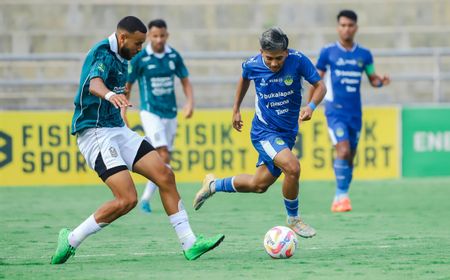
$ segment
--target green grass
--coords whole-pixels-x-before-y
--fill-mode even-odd
[[[200,211],[194,212],[190,205],[197,186],[181,184],[179,188],[189,212],[191,224],[195,232],[206,234],[224,233],[226,237],[222,245],[196,261],[189,262],[184,259],[177,239],[158,199],[154,200],[153,207],[155,211],[150,215],[143,214],[137,208],[99,233],[87,239],[77,251],[76,256],[63,265],[53,266],[48,264],[56,245],[59,228],[76,226],[89,215],[103,202],[111,198],[110,192],[103,186],[77,187],[0,188],[0,278],[11,279],[233,279],[450,279],[450,179],[366,182],[355,182],[352,188],[353,212],[333,215],[329,210],[333,189],[332,182],[307,182],[302,185],[301,208],[305,219],[315,227],[318,233],[313,239],[302,239],[294,257],[287,260],[273,260],[263,251],[262,240],[265,233],[272,226],[284,224],[285,217],[279,185],[275,185],[266,194],[218,194],[205,204]]]

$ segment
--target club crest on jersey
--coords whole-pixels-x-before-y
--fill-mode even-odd
[[[357,63],[358,67],[362,68],[364,65],[363,59],[362,61],[361,59],[357,61]]]
[[[175,70],[175,64],[171,59],[169,62],[169,67],[171,70]]]
[[[285,144],[284,140],[283,140],[280,138],[276,138],[275,141],[276,144],[279,145],[284,145]]]
[[[118,154],[115,148],[114,147],[110,147],[109,150],[110,153],[112,157],[117,157],[118,155]]]
[[[284,84],[288,86],[292,85],[293,81],[293,77],[291,76],[286,76],[284,79]]]

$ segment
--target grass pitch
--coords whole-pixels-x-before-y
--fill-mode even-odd
[[[50,258],[55,248],[59,229],[63,227],[75,227],[87,217],[103,202],[113,197],[105,186],[70,187],[0,188],[0,278],[11,279],[246,279],[450,279],[450,180],[446,179],[356,182],[352,186],[351,194],[354,212],[333,215],[329,210],[334,189],[333,182],[306,182],[302,184],[301,197],[301,209],[305,220],[316,228],[318,235],[311,239],[302,239],[294,257],[286,260],[273,260],[264,252],[262,240],[266,231],[276,225],[284,225],[285,216],[279,183],[264,194],[217,194],[196,213],[192,208],[191,203],[198,185],[179,184],[179,188],[190,216],[190,221],[195,233],[209,235],[223,232],[226,236],[223,244],[196,261],[186,261],[182,255],[179,243],[157,196],[153,200],[154,213],[145,215],[137,208],[102,231],[88,238],[77,251],[75,257],[63,265],[49,265]],[[140,194],[144,186],[139,186]]]

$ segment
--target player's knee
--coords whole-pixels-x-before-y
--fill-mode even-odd
[[[138,201],[137,196],[130,196],[132,195],[125,197],[118,200],[118,209],[122,214],[126,214],[136,206]]]
[[[295,177],[299,177],[300,175],[300,165],[298,161],[291,161],[285,166],[284,171],[284,172],[286,176]]]
[[[342,159],[349,159],[351,156],[351,151],[349,147],[347,146],[342,146],[337,149],[337,158]]]

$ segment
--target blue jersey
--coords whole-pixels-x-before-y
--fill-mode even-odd
[[[325,78],[327,89],[327,94],[325,98],[325,110],[327,116],[334,115],[344,115],[354,117],[361,117],[362,112],[361,107],[361,96],[360,91],[361,79],[364,71],[367,71],[368,67],[373,64],[373,57],[369,50],[362,47],[355,43],[351,50],[346,49],[338,42],[326,46],[322,49],[316,65],[316,68],[327,73]]]
[[[265,131],[272,131],[296,137],[298,129],[298,121],[302,97],[302,80],[306,79],[310,84],[314,84],[320,81],[320,77],[311,61],[303,54],[295,50],[289,49],[289,53],[282,68],[277,72],[272,72],[265,64],[261,54],[252,57],[242,64],[242,78],[254,81],[256,90],[255,111],[255,115],[252,128],[253,131],[261,129]]]

